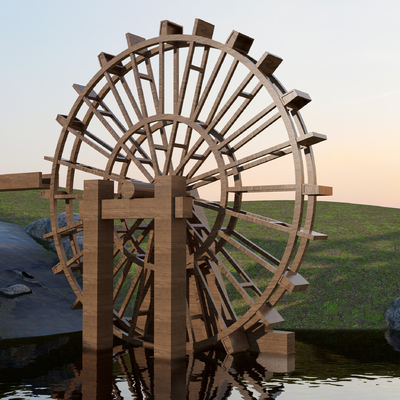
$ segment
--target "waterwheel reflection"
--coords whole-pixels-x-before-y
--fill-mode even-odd
[[[247,400],[254,400],[275,398],[284,389],[281,384],[274,387],[265,383],[272,378],[274,372],[280,373],[294,371],[295,355],[283,356],[264,353],[253,355],[245,353],[238,355],[228,355],[223,351],[213,349],[207,352],[188,355],[187,359],[182,364],[161,362],[154,359],[153,351],[148,349],[126,346],[114,347],[112,352],[97,353],[84,351],[82,355],[82,370],[77,369],[75,379],[71,380],[69,390],[52,394],[52,398],[62,400],[90,399],[103,400],[151,399],[196,400],[215,399],[222,400],[226,399],[243,398]]]

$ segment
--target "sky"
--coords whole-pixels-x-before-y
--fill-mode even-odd
[[[255,39],[249,54],[258,59],[266,50],[284,59],[275,74],[287,89],[294,88],[308,93],[313,101],[300,111],[309,130],[327,135],[328,140],[315,146],[318,184],[334,187],[334,195],[320,200],[400,208],[400,130],[399,126],[400,70],[400,2],[396,0],[371,1],[367,0],[285,0],[238,1],[234,0],[170,1],[86,0],[52,1],[0,0],[0,115],[1,121],[0,174],[36,171],[50,172],[51,164],[42,157],[53,156],[61,128],[55,119],[58,114],[68,114],[77,96],[72,86],[75,82],[85,85],[99,69],[97,55],[102,51],[117,55],[126,48],[125,33],[130,32],[146,38],[158,36],[160,20],[170,20],[184,26],[184,33],[190,33],[196,17],[215,24],[214,39],[223,43],[233,29]]]

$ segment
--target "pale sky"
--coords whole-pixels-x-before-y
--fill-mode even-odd
[[[400,105],[400,2],[396,0],[369,1],[365,0],[294,0],[226,1],[220,0],[186,1],[71,0],[62,2],[57,0],[0,0],[0,49],[1,53],[0,76],[0,113],[1,121],[0,174],[35,171],[50,172],[51,164],[43,159],[43,155],[52,156],[61,130],[55,119],[58,114],[68,114],[77,96],[72,87],[74,83],[85,85],[99,69],[97,55],[102,51],[117,55],[126,48],[125,33],[130,32],[146,38],[158,36],[160,21],[167,19],[182,25],[185,33],[191,33],[195,17],[215,24],[214,39],[224,43],[231,31],[236,30],[255,39],[249,54],[258,59],[266,50],[284,59],[275,74],[287,89],[297,89],[308,93],[313,100],[301,112],[309,130],[327,135],[328,140],[314,147],[319,185],[334,186],[334,195],[323,200],[400,208],[400,134],[398,109]]]

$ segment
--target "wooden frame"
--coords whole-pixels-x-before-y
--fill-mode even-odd
[[[85,238],[105,221],[117,220],[113,227],[113,265],[107,273],[108,279],[115,281],[112,294],[114,334],[128,342],[154,348],[157,320],[165,313],[164,325],[176,320],[179,332],[185,332],[186,349],[201,350],[221,342],[229,354],[250,349],[253,334],[263,324],[268,332],[283,320],[274,307],[285,293],[306,290],[308,283],[298,272],[310,240],[325,240],[327,236],[313,231],[317,195],[332,195],[332,188],[317,185],[312,146],[326,139],[324,135],[307,131],[299,110],[312,100],[310,96],[298,90],[287,91],[273,74],[283,60],[266,51],[258,61],[248,55],[254,39],[235,31],[230,34],[225,44],[213,40],[213,25],[197,18],[191,35],[183,34],[183,27],[169,21],[161,21],[160,36],[149,40],[127,33],[128,48],[116,56],[104,52],[99,55],[100,69],[86,86],[74,85],[79,97],[68,114],[56,117],[62,128],[54,156],[44,158],[52,163],[50,190],[42,195],[49,199],[53,231],[46,236],[54,239],[60,261],[53,269],[54,273],[65,274],[77,298],[72,308],[81,308],[87,300],[77,275],[87,270],[89,250],[79,248],[75,234],[83,229]],[[170,271],[162,280],[174,296],[178,286],[186,293],[185,318],[180,311],[157,309],[158,265],[164,265],[155,244],[158,230],[167,232],[160,235],[170,244],[178,237],[177,253],[169,244],[165,248],[185,265],[185,291],[181,280]],[[266,215],[257,215],[242,209],[242,202],[247,193],[292,192],[295,205],[291,221],[281,221]],[[101,201],[74,192],[79,174],[104,180],[112,190],[97,209],[84,207],[83,221],[73,221],[73,206],[84,198],[84,204]],[[240,221],[287,235],[287,245],[279,257],[243,235],[235,228]],[[264,178],[267,166],[279,165],[288,159],[294,168],[293,181],[279,184],[266,180],[255,185],[249,177],[259,171]],[[261,291],[260,285],[232,255],[227,248],[234,248],[250,261],[262,267],[269,284]],[[3,183],[7,190],[43,187],[43,178],[36,174],[33,178],[38,182],[30,184],[21,177],[12,185],[6,177]],[[68,225],[64,229],[58,226],[57,210],[60,202],[65,203]],[[70,240],[75,255],[68,260],[61,241],[66,236]],[[232,303],[232,290],[247,310],[238,315]],[[208,199],[198,193],[214,186],[214,200]],[[168,348],[162,357],[173,358],[173,342],[168,338]],[[294,336],[285,334],[286,351],[291,351]],[[275,350],[268,339],[270,350],[282,352],[279,338]],[[212,225],[208,225],[205,211],[212,213]],[[284,133],[274,140],[272,134],[279,128]],[[183,182],[174,196],[175,180]],[[170,185],[171,189],[162,189],[157,195],[157,186]],[[268,338],[279,336],[267,333]],[[112,223],[107,222],[107,233]]]

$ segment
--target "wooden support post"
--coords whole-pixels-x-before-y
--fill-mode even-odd
[[[154,315],[154,355],[156,360],[167,360],[176,361],[186,358],[186,218],[175,218],[175,197],[186,197],[186,179],[182,176],[172,176],[160,176],[155,178],[155,196],[156,202],[162,209],[164,213],[157,213],[155,220],[155,262],[154,303],[155,308]]]
[[[113,181],[91,180],[84,182],[84,202],[81,214],[85,231],[83,252],[84,256],[83,287],[84,304],[83,309],[83,350],[106,351],[113,348],[113,220],[102,220],[101,215],[101,199],[112,199],[114,195],[114,185]]]
[[[186,221],[182,201],[175,201],[177,197],[186,197],[186,178],[179,176],[160,176],[155,179],[155,196],[156,204],[164,211],[155,215],[155,262],[154,285],[154,318],[155,398],[161,398],[178,400],[185,399],[185,384],[186,378],[185,374],[186,358]]]

